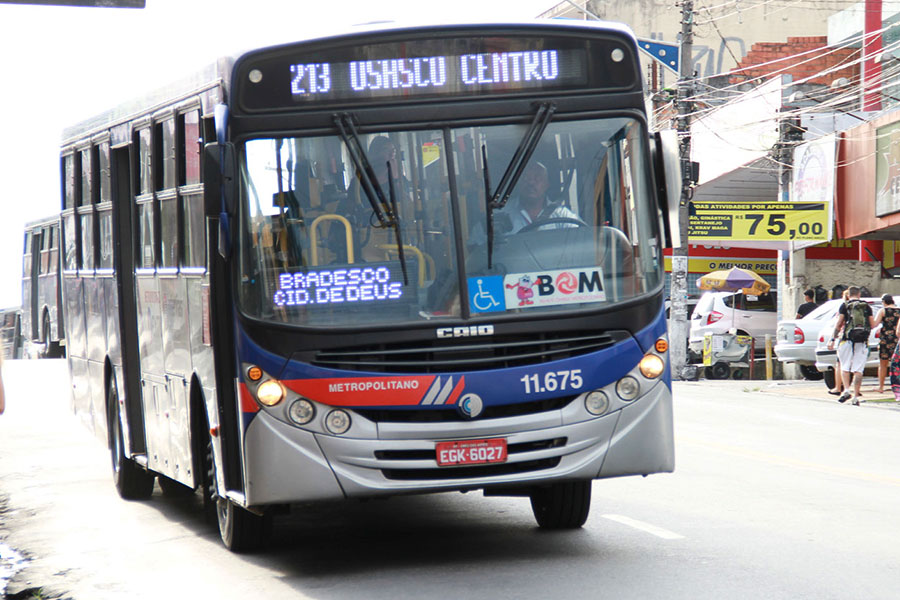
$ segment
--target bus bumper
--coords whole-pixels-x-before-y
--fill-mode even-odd
[[[672,430],[672,399],[670,389],[661,381],[635,402],[619,404],[618,409],[600,418],[587,415],[581,396],[561,410],[508,418],[446,423],[377,423],[378,439],[365,439],[310,433],[277,420],[261,412],[248,428],[246,442],[247,470],[254,475],[247,480],[247,504],[257,504],[415,493],[540,485],[556,481],[579,480],[673,471],[674,467],[674,444]],[[453,439],[480,439],[504,437],[510,450],[505,463],[464,467],[438,467],[435,457],[423,458],[435,450],[435,442]]]

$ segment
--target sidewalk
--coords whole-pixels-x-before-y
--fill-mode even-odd
[[[814,399],[837,403],[838,396],[828,394],[828,389],[823,381],[791,380],[778,380],[774,381],[757,380],[753,381],[743,381],[747,386],[758,387],[760,392],[775,394],[792,397]],[[865,377],[861,387],[861,400],[865,400],[864,405],[875,406],[900,410],[900,403],[896,402],[893,394],[887,384],[884,393],[877,393],[877,377]]]

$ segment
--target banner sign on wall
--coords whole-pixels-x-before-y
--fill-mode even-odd
[[[882,216],[900,211],[900,122],[878,128],[875,142],[876,154],[876,183],[875,216]]]
[[[696,243],[709,240],[752,241],[770,241],[813,240],[826,241],[829,237],[829,225],[831,221],[830,203],[816,202],[692,202],[690,212],[688,234],[690,241]]]

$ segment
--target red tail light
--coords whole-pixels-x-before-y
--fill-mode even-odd
[[[715,311],[711,311],[708,315],[706,325],[710,325],[722,319],[724,315],[722,313]]]
[[[795,327],[794,332],[794,344],[803,344],[805,341],[805,337],[803,331],[799,327]]]

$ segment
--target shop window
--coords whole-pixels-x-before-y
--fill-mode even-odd
[[[184,197],[185,215],[184,219],[185,235],[185,250],[184,265],[192,267],[204,267],[206,263],[205,218],[203,207],[203,195],[197,194]]]

